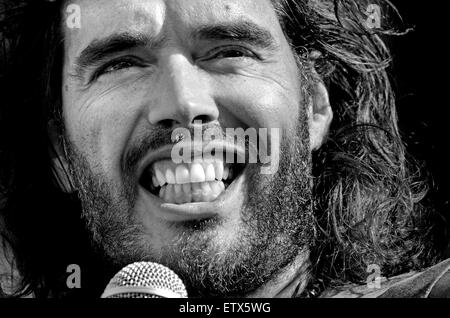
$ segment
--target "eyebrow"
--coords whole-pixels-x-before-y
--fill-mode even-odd
[[[78,58],[77,57],[75,62],[76,70],[76,74],[81,75],[85,69],[91,66],[96,65],[107,58],[122,52],[136,48],[143,47],[150,47],[153,49],[157,49],[163,45],[166,40],[163,36],[156,38],[144,33],[135,33],[125,32],[123,33],[119,33],[113,34],[105,38],[98,40],[93,40],[80,54]]]
[[[264,49],[276,50],[277,46],[277,43],[275,39],[269,31],[253,22],[249,21],[240,21],[224,24],[206,26],[202,26],[196,29],[193,33],[195,38],[200,40],[233,41],[246,43]]]

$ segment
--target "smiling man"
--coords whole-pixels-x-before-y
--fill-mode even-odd
[[[11,23],[12,30],[23,34],[13,43],[5,83],[6,106],[2,110],[2,133],[4,201],[2,215],[5,254],[19,274],[17,295],[31,293],[38,297],[65,295],[64,266],[76,262],[91,280],[81,285],[84,294],[99,295],[95,285],[106,286],[105,278],[129,263],[144,260],[160,263],[174,270],[185,282],[190,296],[239,296],[290,297],[315,293],[313,287],[338,281],[365,281],[366,266],[377,263],[388,276],[434,261],[433,248],[427,256],[423,251],[430,244],[420,231],[427,226],[420,203],[423,193],[410,176],[398,130],[392,92],[384,69],[388,52],[380,38],[365,25],[365,6],[358,1],[318,2],[313,1],[225,0],[76,0],[72,1],[28,1],[8,12],[21,13],[18,24]],[[271,132],[263,143],[248,141],[243,148],[225,139],[211,138],[212,132],[221,137],[227,129],[266,129]],[[259,152],[263,146],[280,155],[270,157],[277,168],[272,174],[262,173],[263,163],[239,163],[224,158],[246,157],[253,145]],[[176,144],[186,145],[192,162],[175,162],[171,153]],[[200,146],[184,135],[173,135],[181,129],[188,132],[201,131],[205,137]],[[216,159],[208,162],[204,155],[212,145]],[[82,217],[85,228],[75,221]],[[276,130],[281,138],[270,138]],[[329,90],[334,99],[331,107]],[[14,19],[14,13],[4,17]]]
[[[321,99],[313,108],[294,55],[281,27],[272,5],[267,1],[83,1],[77,2],[83,12],[81,30],[65,29],[65,51],[63,73],[63,115],[66,147],[77,186],[81,191],[85,217],[89,220],[94,239],[112,260],[122,266],[138,259],[148,259],[167,265],[184,278],[192,292],[198,292],[202,295],[244,295],[255,292],[266,296],[280,291],[290,281],[299,280],[288,292],[293,293],[299,282],[307,282],[299,271],[308,261],[308,245],[313,235],[310,181],[310,149],[320,146],[333,116],[322,83],[313,84]],[[218,159],[214,164],[214,175],[207,181],[204,176],[209,165],[202,160],[189,164],[170,165],[171,132],[179,127],[195,128],[195,124],[208,128],[282,128],[283,141],[280,147],[282,155],[280,170],[276,175],[262,176],[256,163],[237,170],[237,166]],[[139,182],[146,173],[157,178],[162,188],[153,193],[146,182]],[[288,280],[264,286],[282,268]],[[192,198],[175,205],[176,192],[181,192]],[[237,153],[235,145],[230,144],[219,151]],[[307,127],[312,127],[311,148]]]

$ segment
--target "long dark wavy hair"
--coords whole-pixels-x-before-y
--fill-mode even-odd
[[[391,57],[385,42],[388,36],[402,35],[401,18],[388,0],[272,0],[284,30],[301,62],[312,64],[328,89],[335,117],[326,143],[313,156],[316,232],[315,244],[312,248],[312,281],[309,289],[320,289],[350,282],[365,282],[367,265],[374,264],[380,266],[383,276],[389,276],[430,265],[438,260],[441,240],[438,216],[426,201],[427,186],[416,163],[409,158],[398,127],[394,93],[388,75]],[[63,38],[61,31],[62,1],[3,1],[4,8],[0,8],[0,34],[2,54],[0,97],[0,233],[6,257],[19,272],[21,279],[14,296],[22,296],[33,292],[36,297],[63,297],[77,294],[66,289],[67,265],[74,263],[93,270],[81,277],[88,286],[92,275],[102,274],[100,286],[92,286],[91,296],[97,295],[111,275],[106,268],[99,268],[80,217],[80,205],[76,195],[62,193],[53,172],[54,154],[48,134],[48,124],[51,120],[61,123],[61,85],[63,53]],[[381,27],[373,28],[368,23],[368,4],[376,4],[383,14]]]

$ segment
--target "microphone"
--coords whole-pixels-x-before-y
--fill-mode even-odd
[[[181,279],[170,269],[160,264],[149,262],[138,262],[129,265],[120,270],[110,281],[102,295],[101,298],[187,298],[187,291]]]

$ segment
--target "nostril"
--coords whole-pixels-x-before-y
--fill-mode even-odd
[[[172,129],[177,123],[176,121],[169,119],[164,119],[166,120],[162,120],[158,123],[161,128],[166,129]]]
[[[194,118],[193,122],[197,121],[201,121],[203,124],[208,123],[214,121],[214,120],[211,116],[205,115],[199,115]]]

